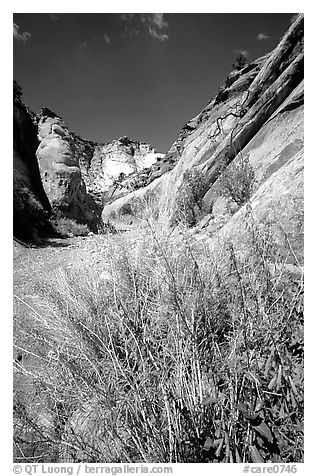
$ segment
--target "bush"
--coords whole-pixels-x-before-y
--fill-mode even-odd
[[[145,194],[140,197],[135,197],[131,203],[132,207],[132,214],[137,218],[141,220],[143,219],[147,219],[150,217],[153,219],[157,220],[160,214],[159,211],[159,194],[154,190],[148,190]]]
[[[116,231],[115,227],[111,224],[109,220],[106,222],[101,221],[98,225],[97,228],[97,234],[104,235],[108,235],[109,233],[114,234],[116,233]]]
[[[131,215],[132,213],[132,204],[130,203],[124,203],[120,209],[119,214],[123,216],[126,215]]]
[[[159,214],[158,201],[159,198],[157,192],[150,190],[141,196],[135,196],[131,197],[129,201],[125,203],[117,210],[111,212],[110,217],[111,220],[118,220],[123,219],[127,217],[133,219],[142,220],[150,215],[154,217],[158,218]]]
[[[248,63],[246,54],[241,52],[241,54],[240,52],[236,58],[235,62],[232,66],[234,69],[239,70],[243,69],[247,64]]]
[[[175,246],[161,225],[148,221],[148,226],[130,241],[118,236],[109,238],[104,257],[105,279],[99,280],[92,269],[81,270],[80,274],[60,273],[40,286],[37,297],[27,303],[17,302],[15,339],[22,356],[24,349],[38,362],[29,369],[23,359],[16,363],[17,373],[25,375],[36,389],[47,410],[32,407],[32,402],[26,404],[20,387],[16,387],[15,437],[16,461],[101,462],[303,462],[303,324],[302,279],[291,279],[269,233],[250,223],[249,258],[241,258],[231,243],[219,254],[192,246],[184,239]],[[51,429],[43,424],[44,417],[53,424]]]
[[[72,219],[67,218],[58,214],[51,219],[52,226],[55,232],[62,237],[66,238],[76,236],[87,236],[90,231],[89,227],[85,224],[81,224],[76,221]]]
[[[224,169],[218,181],[220,193],[224,196],[236,202],[239,207],[243,206],[248,201],[249,201],[254,191],[255,185],[255,173],[247,157],[239,156]]]
[[[202,217],[207,212],[204,208],[203,199],[206,187],[203,174],[196,169],[184,172],[183,182],[178,192],[172,218],[172,224],[177,224],[182,223],[190,227],[194,226]]]

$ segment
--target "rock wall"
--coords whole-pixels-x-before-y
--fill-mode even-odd
[[[96,147],[93,155],[86,167],[83,176],[89,193],[93,195],[96,201],[100,203],[106,203],[126,194],[135,189],[143,185],[143,178],[146,170],[150,170],[153,165],[165,155],[157,153],[153,147],[148,144],[132,140],[125,136],[120,138]]]
[[[218,178],[222,170],[240,154],[244,153],[244,149],[267,122],[273,118],[279,108],[296,89],[303,80],[303,16],[299,16],[273,52],[259,61],[250,72],[250,67],[255,65],[248,65],[240,71],[235,77],[230,79],[229,87],[221,88],[222,96],[219,101],[219,95],[213,100],[208,119],[203,123],[184,141],[182,156],[166,181],[164,201],[168,207],[174,207],[177,192],[183,181],[185,171],[196,167],[204,177],[206,185],[206,191],[210,189]],[[268,148],[272,147],[267,143]]]
[[[118,196],[123,196],[144,185],[146,175],[142,171],[150,171],[152,166],[162,159],[165,155],[156,152],[149,144],[131,140],[126,136],[103,145],[80,137],[70,130],[62,118],[47,108],[43,108],[39,116],[32,114],[25,108],[15,106],[15,152],[15,168],[20,169],[25,181],[33,181],[27,184],[28,189],[34,187],[35,193],[45,205],[46,209],[50,210],[81,223],[89,225],[95,231],[99,222],[103,203],[115,200]],[[20,174],[15,173],[15,184]],[[24,159],[20,160],[22,148]],[[29,163],[24,164],[25,160]]]
[[[49,226],[48,219],[51,209],[50,204],[43,187],[36,157],[36,150],[38,146],[37,131],[37,126],[33,121],[31,115],[19,96],[14,98],[13,111],[13,128],[14,136],[13,143],[14,147],[13,154],[13,206],[14,218],[13,222],[14,230],[13,229],[14,237],[23,241],[31,242],[38,241],[40,237],[49,232]]]
[[[80,164],[82,165],[89,161],[94,151],[94,143],[86,143],[70,132],[68,127],[64,121],[54,113],[46,108],[44,108],[39,119],[38,126],[38,130],[39,146],[36,153],[38,160],[43,185],[47,195],[54,210],[61,212],[64,216],[89,225],[93,230],[97,225],[100,218],[100,209],[88,193],[82,176]]]
[[[157,203],[158,209],[170,217],[170,225],[174,224],[175,212],[179,206],[190,172],[201,178],[200,197],[204,205],[199,217],[196,231],[210,238],[216,234],[225,226],[227,231],[232,230],[233,236],[237,221],[243,222],[241,207],[228,202],[224,197],[221,187],[221,177],[223,172],[235,166],[242,157],[249,162],[254,172],[255,180],[251,203],[255,210],[256,219],[261,222],[274,215],[274,220],[293,233],[293,228],[302,227],[302,193],[303,171],[300,165],[302,158],[303,140],[303,15],[298,15],[276,48],[270,53],[247,65],[240,70],[234,70],[228,77],[218,93],[197,116],[186,124],[162,162],[172,169],[158,174],[156,178],[148,181],[146,186],[105,206],[103,212],[104,222],[122,215],[121,210],[127,210],[134,200],[155,194],[159,197]],[[287,207],[286,217],[279,216],[280,206],[291,203],[294,208]],[[297,192],[294,201],[293,176],[296,167]],[[283,180],[283,185],[279,184],[278,180]]]

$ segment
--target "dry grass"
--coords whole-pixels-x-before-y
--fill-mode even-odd
[[[295,278],[289,275],[271,237],[253,227],[250,233],[250,258],[242,260],[231,243],[216,256],[206,247],[198,248],[181,235],[177,240],[171,237],[164,220],[154,221],[149,213],[143,212],[144,227],[130,239],[118,235],[109,237],[104,256],[104,273],[101,277],[94,269],[83,269],[80,273],[60,272],[49,283],[43,279],[36,299],[16,303],[15,339],[18,352],[24,358],[16,361],[16,376],[32,387],[24,386],[17,380],[15,400],[15,461],[166,462],[303,462],[303,396],[302,277]]]

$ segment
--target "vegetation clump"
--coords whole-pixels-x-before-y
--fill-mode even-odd
[[[64,216],[58,213],[54,213],[56,214],[50,219],[53,229],[57,235],[62,236],[60,237],[66,238],[76,236],[87,236],[90,231],[89,227],[85,224],[78,223],[76,220],[64,217]]]
[[[234,201],[240,207],[249,201],[255,189],[255,173],[250,163],[248,158],[241,155],[238,155],[234,161],[226,167],[224,169],[218,181],[220,193],[224,196]]]
[[[177,224],[181,223],[187,226],[191,227],[198,223],[198,222],[203,216],[206,211],[204,205],[203,198],[206,188],[203,174],[196,169],[184,172],[183,182],[177,194],[174,212],[172,219],[172,224]]]
[[[236,58],[235,63],[231,66],[235,69],[238,70],[238,71],[242,69],[248,64],[246,52],[240,52]]]
[[[109,235],[103,263],[103,279],[99,279],[92,268],[83,269],[78,273],[67,271],[57,273],[54,279],[41,279],[36,297],[17,300],[15,312],[15,346],[21,357],[16,362],[16,374],[27,379],[36,390],[37,397],[27,399],[23,393],[25,387],[16,385],[15,398],[15,460],[34,463],[43,461],[60,462],[280,462],[289,463],[303,461],[303,285],[301,273],[296,279],[290,277],[268,228],[262,229],[250,221],[247,257],[242,257],[230,242],[216,254],[208,248],[191,245],[185,237],[175,244],[161,222],[154,222],[148,216],[145,227],[130,241],[122,235]],[[33,358],[31,368],[26,362]]]

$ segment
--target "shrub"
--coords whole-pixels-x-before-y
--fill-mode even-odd
[[[144,195],[140,196],[134,196],[130,198],[129,202],[124,203],[117,211],[112,211],[110,215],[110,219],[115,220],[126,217],[126,216],[140,220],[142,220],[150,215],[154,217],[158,218],[159,213],[157,204],[158,202],[158,194],[152,190],[148,190]]]
[[[98,225],[97,228],[97,233],[102,235],[103,234],[107,235],[110,233],[116,234],[116,230],[115,227],[111,224],[109,220],[106,222],[101,221]]]
[[[303,461],[303,392],[302,279],[291,279],[269,233],[250,222],[249,258],[241,258],[231,243],[219,254],[213,254],[209,249],[193,247],[185,238],[175,246],[161,225],[148,221],[148,227],[127,241],[124,237],[109,237],[104,258],[105,280],[98,280],[92,269],[81,270],[80,274],[59,273],[54,280],[42,281],[37,297],[30,302],[17,301],[15,338],[17,349],[25,349],[38,360],[29,370],[23,359],[16,364],[17,372],[26,375],[37,389],[54,425],[53,433],[41,424],[44,416],[25,404],[20,388],[16,387],[15,437],[16,461],[101,462],[297,462]]]
[[[158,220],[159,214],[159,194],[154,190],[148,190],[143,196],[139,197],[135,197],[131,203],[132,207],[132,213],[136,218],[141,219],[146,219],[150,218]]]
[[[58,214],[51,219],[52,226],[55,232],[60,236],[65,238],[75,236],[87,236],[90,231],[89,227],[85,224],[81,224],[74,220],[69,218],[64,217]]]
[[[205,214],[206,210],[204,209],[203,198],[206,188],[203,174],[196,169],[184,172],[183,182],[177,194],[176,201],[172,218],[172,223],[175,224],[182,223],[190,227],[194,226],[202,217]]]
[[[218,181],[220,193],[224,196],[231,199],[241,207],[250,199],[254,191],[255,185],[255,173],[247,158],[240,155],[230,164],[224,169]]]
[[[119,211],[119,214],[123,216],[126,215],[131,215],[132,213],[132,204],[127,202],[123,204]]]
[[[236,58],[235,62],[232,66],[234,69],[239,70],[243,69],[247,64],[248,63],[246,54],[242,52],[241,53],[240,52]]]

